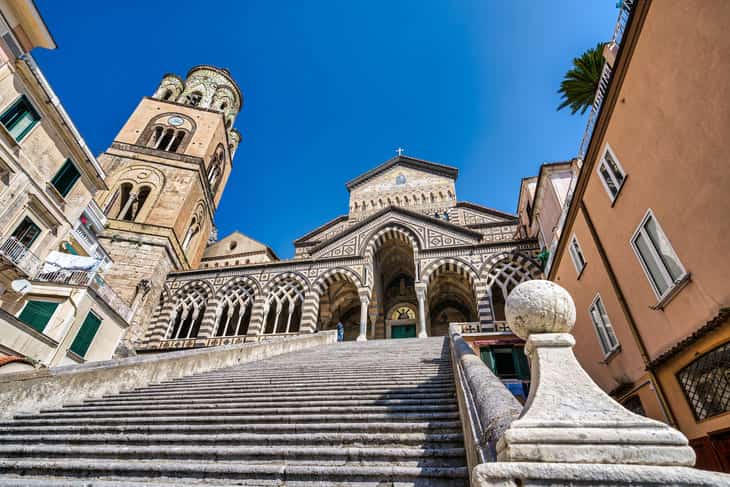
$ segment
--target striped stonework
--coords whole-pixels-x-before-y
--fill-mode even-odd
[[[453,258],[441,258],[429,264],[422,272],[422,280],[426,285],[430,285],[431,281],[440,275],[447,273],[456,273],[465,279],[469,284],[472,290],[476,293],[476,282],[478,279],[478,273],[472,266],[460,260]]]
[[[486,281],[481,279],[478,279],[475,284],[475,293],[477,301],[477,309],[479,321],[483,329],[493,323],[494,319],[492,308],[492,301]]]
[[[302,312],[301,324],[299,329],[300,333],[312,333],[316,330],[317,326],[320,294],[314,290],[308,290],[304,297]]]
[[[369,238],[363,254],[367,267],[367,285],[372,288],[374,282],[373,280],[375,256],[378,250],[387,242],[393,240],[400,241],[405,243],[412,248],[413,252],[414,262],[418,264],[419,256],[419,245],[417,237],[409,228],[397,225],[383,227]],[[419,281],[418,269],[418,265],[416,265],[416,273],[415,280]]]
[[[268,298],[262,294],[255,297],[249,326],[248,335],[259,335],[263,333],[263,323],[265,308],[265,304]]]

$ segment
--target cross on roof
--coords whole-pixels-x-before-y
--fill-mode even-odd
[[[399,157],[400,156],[403,154],[404,150],[404,149],[400,147],[396,149],[396,151]]]

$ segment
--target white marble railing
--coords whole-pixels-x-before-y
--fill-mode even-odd
[[[132,310],[127,303],[123,300],[109,287],[101,276],[97,272],[64,270],[59,270],[50,272],[40,272],[35,276],[35,280],[39,281],[88,287],[94,291],[99,297],[127,322],[132,319]]]

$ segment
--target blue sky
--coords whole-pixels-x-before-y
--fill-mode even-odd
[[[54,51],[37,50],[34,55],[92,150],[100,154],[110,143],[142,96],[152,95],[163,73],[185,74],[191,65],[210,64],[229,68],[244,92],[245,104],[235,125],[244,135],[216,219],[220,237],[236,229],[271,246],[283,259],[293,254],[292,240],[348,210],[346,181],[394,156],[396,147],[404,147],[406,155],[458,166],[457,198],[514,213],[520,178],[535,174],[541,163],[574,157],[584,129],[585,118],[557,111],[559,82],[575,56],[611,35],[617,13],[615,0],[511,1],[377,1],[135,1],[117,2],[40,0],[36,1],[60,48]]]

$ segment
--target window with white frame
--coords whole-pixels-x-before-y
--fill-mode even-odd
[[[648,278],[658,298],[664,298],[671,290],[686,274],[685,270],[662,229],[651,210],[649,210],[634,234],[631,241],[632,246],[644,271]]]
[[[575,235],[573,235],[570,241],[569,248],[569,252],[574,265],[578,274],[580,274],[585,266],[586,262],[581,248],[577,239]]]
[[[618,339],[615,334],[600,295],[597,295],[589,309],[589,313],[595,329],[602,350],[605,356],[607,356],[619,347]]]
[[[611,200],[614,201],[626,179],[626,175],[610,146],[606,145],[603,156],[600,161],[597,167],[598,174]]]

